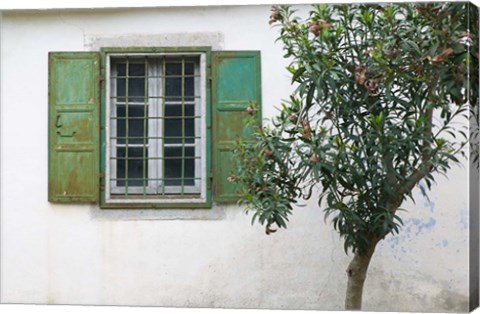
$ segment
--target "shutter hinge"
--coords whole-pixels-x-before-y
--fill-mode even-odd
[[[212,189],[213,181],[213,175],[209,175],[208,179],[207,180],[207,189],[210,190]]]
[[[100,190],[103,191],[105,190],[105,173],[101,172],[99,175],[100,183]]]

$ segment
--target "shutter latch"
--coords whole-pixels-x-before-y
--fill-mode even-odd
[[[105,174],[106,173],[100,172],[99,176],[100,182],[100,190],[103,191],[105,190]]]

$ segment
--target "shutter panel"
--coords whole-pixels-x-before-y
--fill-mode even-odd
[[[253,101],[261,109],[261,92],[260,51],[221,51],[212,53],[212,75],[213,131],[213,185],[214,201],[221,203],[234,203],[239,199],[236,184],[228,181],[227,177],[236,172],[236,164],[233,152],[235,141],[240,137],[247,141],[251,138],[252,131],[244,122],[248,115],[246,110]],[[257,112],[258,122],[261,125],[261,112]]]
[[[98,53],[86,52],[51,52],[49,56],[49,187],[48,198],[50,202],[69,203],[89,203],[98,201],[99,185],[99,79],[100,60]]]

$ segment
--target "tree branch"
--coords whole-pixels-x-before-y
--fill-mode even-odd
[[[405,180],[405,184],[399,189],[400,194],[402,195],[407,193],[414,188],[416,184],[426,176],[431,171],[433,166],[431,160],[431,139],[432,135],[433,107],[426,110],[426,124],[424,132],[426,138],[423,140],[422,155],[422,161],[419,167]]]

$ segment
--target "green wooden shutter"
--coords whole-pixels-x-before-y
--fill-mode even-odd
[[[213,132],[213,185],[214,201],[221,203],[232,203],[238,201],[239,195],[236,191],[236,184],[227,181],[227,176],[235,173],[236,167],[235,159],[233,152],[235,140],[240,137],[248,141],[251,136],[252,130],[244,124],[244,120],[248,114],[245,110],[254,102],[261,109],[261,86],[260,51],[221,51],[212,53],[212,74]],[[261,124],[261,112],[257,112],[257,116]]]
[[[98,201],[99,185],[99,76],[100,61],[98,53],[86,52],[51,52],[49,56],[49,188],[48,198],[50,202],[71,203],[86,203]]]

